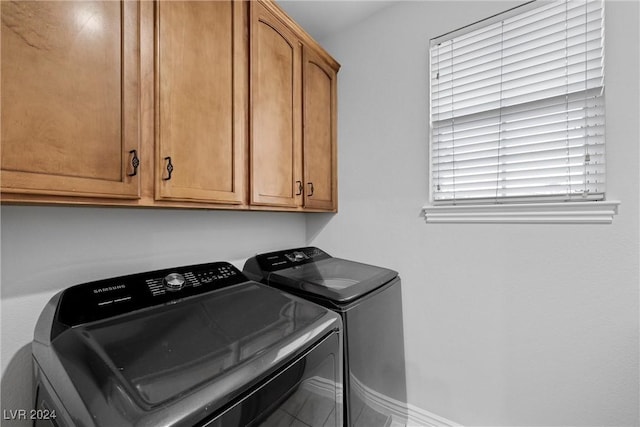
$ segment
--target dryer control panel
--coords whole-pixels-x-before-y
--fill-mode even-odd
[[[74,286],[65,290],[60,297],[56,320],[67,327],[71,327],[89,322],[105,319],[158,305],[171,304],[192,296],[199,295],[226,287],[249,281],[237,268],[226,262],[212,263],[178,267],[96,281]]]

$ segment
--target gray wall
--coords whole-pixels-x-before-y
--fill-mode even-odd
[[[572,425],[639,426],[638,356],[639,217],[639,79],[638,54],[639,2],[606,1],[607,198],[623,201],[612,225],[478,225],[424,224],[419,210],[427,198],[428,154],[428,39],[514,6],[517,2],[454,1],[402,2],[384,9],[364,22],[321,42],[342,65],[339,82],[339,143],[340,213],[334,218],[308,217],[308,240],[328,251],[397,269],[402,275],[409,403],[467,426]]]

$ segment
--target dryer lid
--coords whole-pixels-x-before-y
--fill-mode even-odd
[[[363,263],[337,258],[330,257],[272,272],[268,276],[268,284],[286,289],[290,289],[294,292],[308,295],[337,303],[348,303],[377,289],[394,279],[398,275],[396,271]]]

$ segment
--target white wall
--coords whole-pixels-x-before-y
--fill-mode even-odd
[[[640,426],[638,381],[639,271],[639,78],[638,53],[639,1],[606,1],[607,198],[623,201],[613,225],[425,225],[419,211],[427,197],[428,69],[428,39],[510,8],[520,2],[451,1],[429,2],[399,2],[357,25],[321,42],[342,65],[339,77],[339,150],[340,212],[336,217],[308,216],[308,239],[328,252],[398,269],[402,275],[409,403],[467,426],[571,425]]]
[[[167,267],[223,260],[227,260],[242,268],[244,260],[258,252],[305,245],[305,215],[291,213],[201,211],[103,208],[3,206],[1,210],[1,315],[1,336],[0,355],[2,370],[1,385],[3,410],[30,409],[32,404],[30,344],[37,319],[46,302],[58,291],[71,285],[104,278]],[[27,423],[1,421],[3,426],[31,425]]]

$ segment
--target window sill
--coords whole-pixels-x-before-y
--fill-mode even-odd
[[[437,206],[427,205],[423,207],[422,212],[427,223],[520,223],[531,224],[535,223],[560,224],[610,224],[617,213],[620,201],[589,201],[585,202],[534,203],[491,205],[471,205]]]

